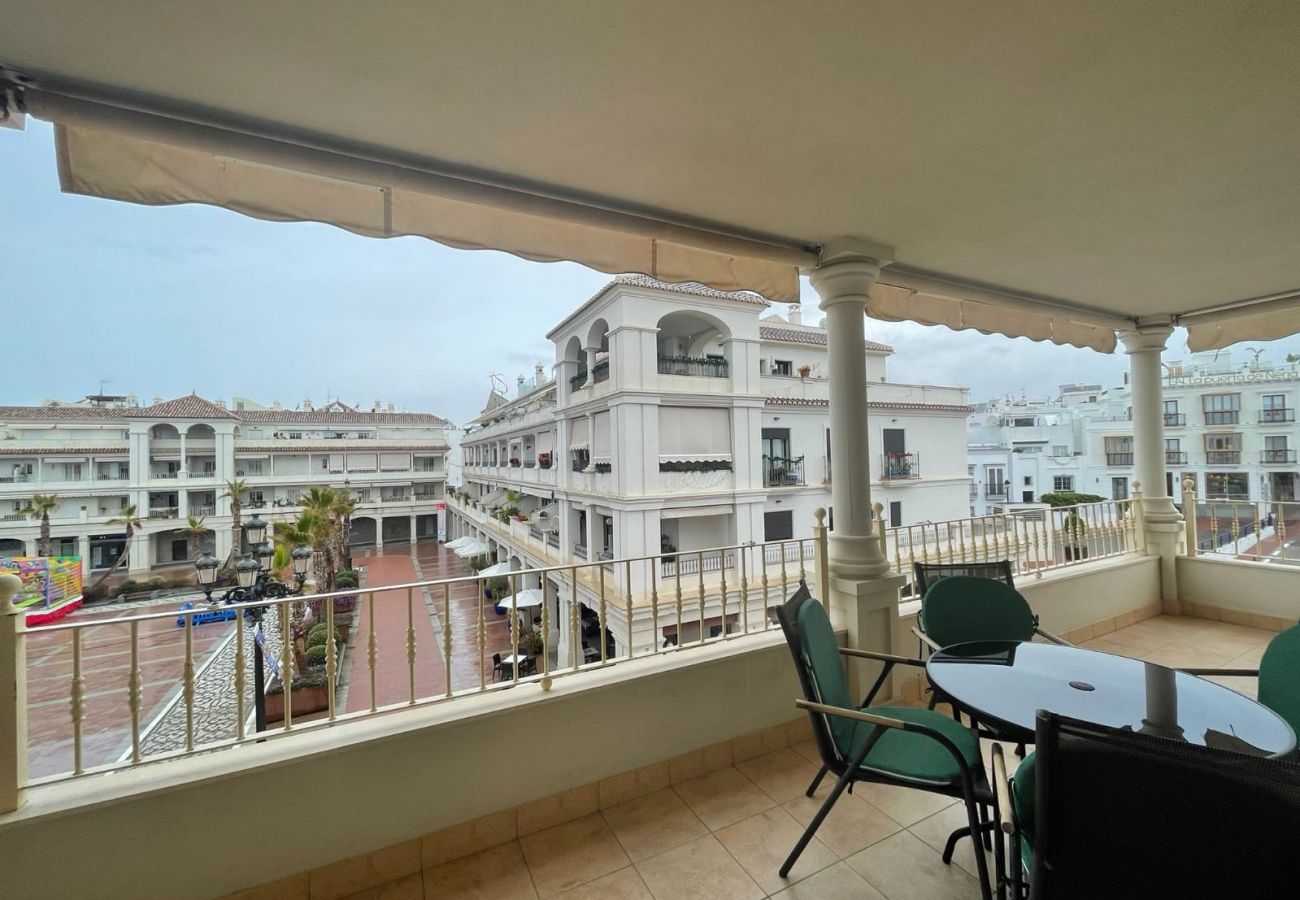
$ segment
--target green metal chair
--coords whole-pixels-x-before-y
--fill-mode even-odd
[[[1300,857],[1295,852],[1295,835],[1300,832],[1300,767],[1293,762],[1253,756],[1076,720],[1038,711],[1035,753],[1021,763],[1009,786],[1001,747],[994,746],[993,765],[1001,828],[1014,842],[1008,861],[1016,868],[1010,880],[1015,896],[1021,897],[1027,872],[1029,900],[1121,900],[1158,897],[1231,897],[1235,900],[1254,900],[1293,895],[1300,880]]]
[[[1189,674],[1200,676],[1237,676],[1258,678],[1257,700],[1286,720],[1296,733],[1300,735],[1300,623],[1279,633],[1268,645],[1257,669],[1199,668],[1181,670]]]
[[[1038,619],[1023,597],[1012,585],[991,578],[966,575],[950,575],[936,579],[927,579],[928,586],[921,600],[922,605],[914,633],[932,650],[967,642],[1027,641],[1038,635],[1057,644],[1068,645],[1066,641],[1042,629]],[[918,572],[918,584],[922,581]]]
[[[948,864],[960,837],[985,838],[997,823],[984,813],[995,801],[981,762],[979,744],[974,732],[959,722],[927,709],[870,705],[895,664],[924,666],[920,660],[839,646],[827,614],[802,581],[797,592],[776,610],[805,696],[795,704],[809,713],[823,767],[806,792],[810,798],[827,770],[838,780],[778,872],[785,878],[843,791],[859,781],[905,786],[963,799],[969,823],[951,834],[942,856]],[[841,656],[882,662],[883,669],[862,705],[851,700]],[[983,898],[991,898],[985,854],[975,853]],[[1000,870],[1002,841],[994,841]]]

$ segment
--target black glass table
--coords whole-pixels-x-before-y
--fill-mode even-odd
[[[1221,685],[1159,665],[1083,648],[1033,643],[971,643],[954,645],[931,655],[926,670],[933,687],[1009,740],[1033,742],[1036,711],[1040,709],[1109,727],[1122,727],[1196,744],[1267,756],[1287,756],[1296,750],[1296,736],[1285,720],[1264,706]]]

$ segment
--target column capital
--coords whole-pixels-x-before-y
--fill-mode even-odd
[[[819,307],[824,310],[841,303],[850,303],[865,307],[869,290],[879,276],[882,267],[892,262],[892,250],[862,239],[842,238],[827,243],[823,248],[819,265],[810,272],[810,280],[820,299]]]
[[[1155,350],[1162,351],[1165,347],[1167,341],[1173,330],[1172,325],[1167,324],[1139,326],[1135,329],[1116,332],[1117,336],[1123,345],[1126,353],[1130,354]]]

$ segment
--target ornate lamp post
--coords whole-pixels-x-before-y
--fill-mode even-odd
[[[266,726],[263,645],[261,626],[264,609],[257,605],[248,610],[248,615],[254,624],[254,639],[253,644],[254,664],[255,722],[257,731],[264,731]],[[238,560],[234,566],[239,589],[246,595],[255,593],[260,594],[257,590],[261,567],[250,555],[245,555]]]
[[[352,568],[350,536],[351,536],[351,514],[350,512],[344,516],[343,523],[343,567],[350,572]],[[345,494],[349,500],[355,501],[350,488],[350,479],[346,478],[343,485]]]
[[[291,551],[291,556],[293,576],[296,583],[298,592],[301,592],[303,584],[307,576],[313,555],[313,551],[308,546],[300,544]]]
[[[210,554],[204,553],[195,562],[195,566],[198,585],[205,595],[205,602],[212,604],[211,594],[215,584],[219,562],[216,557]]]

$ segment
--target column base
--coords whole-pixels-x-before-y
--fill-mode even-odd
[[[882,554],[876,535],[847,535],[831,532],[828,541],[829,570],[833,578],[859,579],[864,578],[878,578],[891,572],[892,568],[887,558]]]
[[[1142,501],[1142,508],[1144,521],[1149,524],[1182,524],[1184,520],[1182,515],[1178,510],[1170,497],[1144,497]]]
[[[904,576],[891,574],[884,577],[855,579],[833,576],[830,582],[829,605],[834,626],[847,632],[846,645],[850,647],[888,653],[894,652],[894,637],[898,616],[898,593],[905,581]],[[849,687],[856,700],[860,700],[874,681],[881,667],[873,662],[854,660],[848,666]],[[887,681],[877,698],[884,699],[893,695],[893,683]]]

